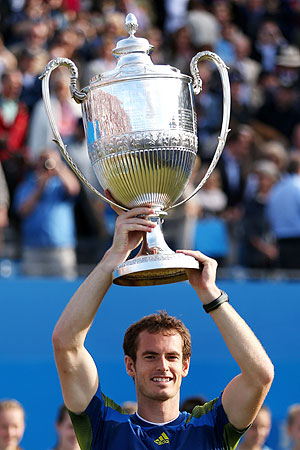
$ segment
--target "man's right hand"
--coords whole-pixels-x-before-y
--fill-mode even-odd
[[[126,260],[132,250],[133,251],[139,245],[145,233],[150,232],[155,228],[155,224],[146,218],[150,215],[154,213],[154,209],[147,207],[138,207],[125,212],[118,210],[119,216],[116,221],[115,227],[115,231],[112,246],[109,252],[114,255],[118,261],[117,265]]]

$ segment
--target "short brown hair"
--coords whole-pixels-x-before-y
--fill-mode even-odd
[[[130,326],[127,330],[124,336],[123,347],[125,355],[130,356],[134,363],[136,360],[136,354],[138,346],[138,337],[142,331],[147,331],[154,334],[157,333],[164,332],[168,334],[172,334],[172,332],[176,332],[181,336],[182,340],[183,361],[186,361],[191,355],[191,339],[190,332],[180,319],[168,315],[166,311],[160,311],[144,317]]]

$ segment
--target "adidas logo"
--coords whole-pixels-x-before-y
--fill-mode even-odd
[[[153,441],[158,445],[169,444],[169,439],[165,432],[163,432],[159,438]]]

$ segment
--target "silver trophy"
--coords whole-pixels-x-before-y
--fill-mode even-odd
[[[133,14],[127,14],[125,28],[129,34],[128,38],[120,40],[113,52],[118,61],[114,70],[93,77],[89,85],[81,90],[77,90],[78,69],[71,60],[64,58],[55,58],[48,63],[41,76],[45,107],[54,136],[54,141],[58,146],[63,156],[80,180],[97,195],[107,202],[124,210],[140,206],[148,206],[154,209],[156,214],[148,218],[157,224],[152,233],[146,233],[138,255],[118,266],[114,273],[114,284],[133,286],[157,285],[187,280],[186,269],[199,267],[198,262],[192,257],[176,253],[167,246],[162,231],[162,224],[167,215],[167,211],[186,202],[200,190],[214,169],[223,150],[228,132],[230,112],[230,87],[226,65],[219,56],[209,51],[199,52],[191,61],[191,77],[181,73],[178,69],[167,65],[154,65],[150,57],[153,48],[146,39],[134,37],[138,26],[136,18]],[[197,65],[199,60],[209,60],[216,64],[221,78],[223,90],[223,117],[221,131],[214,157],[205,175],[193,193],[182,201],[178,201],[191,177],[197,152],[197,129],[194,102],[194,95],[201,92],[202,84]],[[49,78],[52,71],[61,66],[66,66],[70,73],[70,92],[75,101],[81,105],[89,156],[95,174],[103,190],[108,190],[116,202],[109,200],[89,183],[69,155],[58,130],[51,108],[49,89]]]

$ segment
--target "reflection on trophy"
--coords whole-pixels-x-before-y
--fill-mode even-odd
[[[138,255],[117,267],[114,274],[114,283],[121,285],[137,286],[165,284],[188,279],[185,269],[198,268],[198,262],[192,257],[176,253],[169,248],[164,239],[161,226],[167,215],[167,211],[187,201],[199,191],[214,169],[219,159],[227,138],[230,112],[230,89],[227,68],[221,58],[209,51],[200,52],[191,60],[191,69],[192,77],[182,74],[174,66],[154,65],[150,57],[153,48],[146,39],[135,37],[137,22],[134,14],[127,14],[125,27],[130,36],[118,42],[113,54],[117,57],[117,64],[114,70],[95,76],[87,87],[80,90],[76,88],[78,76],[77,68],[71,60],[64,58],[57,58],[49,62],[42,75],[44,102],[55,141],[64,157],[78,177],[97,195],[106,201],[125,210],[140,206],[149,206],[156,211],[149,219],[155,222],[156,226],[151,233],[146,233]],[[193,95],[201,92],[202,83],[196,63],[201,60],[210,60],[216,64],[221,78],[223,89],[223,118],[221,132],[213,159],[204,177],[192,194],[182,201],[178,202],[191,176],[197,152],[197,129]],[[109,191],[114,201],[109,200],[91,185],[71,159],[58,131],[51,109],[49,89],[49,79],[51,72],[59,66],[66,66],[70,72],[70,88],[73,99],[82,105],[82,112],[89,156],[93,169],[102,188]]]

